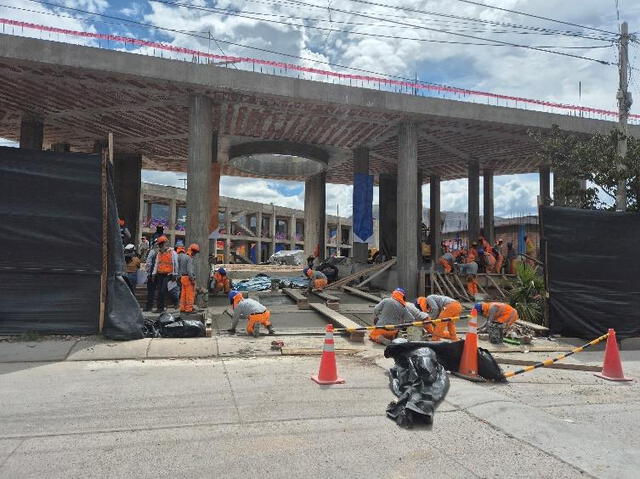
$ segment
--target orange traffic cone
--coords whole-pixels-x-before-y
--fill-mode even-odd
[[[609,329],[605,352],[603,367],[602,372],[595,375],[604,379],[615,381],[631,381],[631,378],[626,378],[624,375],[614,329]]]
[[[464,347],[458,371],[456,375],[473,381],[484,381],[478,374],[478,347],[477,324],[477,311],[474,309],[468,322],[468,331],[465,337],[464,343]]]
[[[345,382],[342,378],[338,377],[334,347],[333,330],[333,325],[329,324],[326,328],[326,333],[322,355],[318,375],[310,377],[312,380],[321,385],[336,384],[340,384]]]

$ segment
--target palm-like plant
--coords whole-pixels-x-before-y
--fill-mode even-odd
[[[543,278],[537,273],[535,268],[525,263],[522,263],[516,266],[516,272],[517,278],[509,295],[509,302],[518,312],[519,318],[526,321],[538,324],[543,324],[544,317],[543,313],[544,309],[544,298],[545,290]]]

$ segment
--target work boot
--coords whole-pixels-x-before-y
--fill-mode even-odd
[[[228,334],[234,335],[236,334],[236,330],[235,328],[231,328],[226,330]]]
[[[268,334],[271,335],[275,335],[276,333],[272,327],[273,326],[269,326],[267,327],[268,329]]]
[[[258,338],[260,334],[259,332],[260,328],[260,323],[256,323],[254,326],[253,330],[253,334],[252,332],[254,338]]]

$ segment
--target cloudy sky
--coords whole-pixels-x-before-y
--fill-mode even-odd
[[[0,17],[77,30],[119,34],[224,54],[283,61],[330,70],[347,72],[349,67],[395,76],[483,91],[616,110],[617,68],[593,60],[616,63],[617,49],[614,41],[619,21],[628,20],[631,33],[640,30],[640,2],[632,0],[425,0],[156,0],[4,0],[0,5]],[[221,179],[221,194],[241,198],[260,198],[283,206],[303,207],[303,185],[290,182],[226,178]],[[537,174],[495,177],[495,215],[508,216],[534,212],[538,185]],[[442,186],[442,208],[451,211],[467,211],[466,180],[445,182]],[[327,212],[334,213],[338,205],[342,214],[351,214],[351,188],[343,186],[327,185]],[[179,186],[184,174],[144,171],[143,180]],[[636,98],[640,98],[636,72],[632,69],[630,88]],[[505,42],[574,55],[569,56],[509,46]],[[630,53],[632,67],[640,58],[638,44],[632,43]],[[566,22],[561,23],[502,10],[513,10]],[[7,28],[6,32],[34,36],[48,35]],[[428,207],[428,185],[423,196]]]

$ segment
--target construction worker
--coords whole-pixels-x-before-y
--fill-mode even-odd
[[[487,322],[477,330],[480,332],[488,331],[490,342],[494,344],[501,344],[503,339],[504,335],[508,330],[518,319],[518,313],[513,307],[505,303],[493,302],[480,302],[475,304],[471,312],[472,315],[480,315],[487,318]]]
[[[394,290],[390,298],[382,299],[375,307],[373,311],[374,324],[377,328],[372,330],[369,336],[370,340],[380,344],[387,345],[398,336],[398,329],[387,329],[383,326],[394,325],[413,322],[414,318],[406,306],[406,294],[403,289],[399,288]]]
[[[479,288],[475,275],[471,274],[467,276],[467,292],[473,297],[475,297],[475,295],[479,294]]]
[[[321,290],[328,285],[328,281],[327,276],[323,273],[308,267],[303,269],[303,274],[310,279],[309,289],[317,290]]]
[[[214,272],[212,284],[214,293],[221,292],[228,294],[231,290],[231,282],[227,275],[226,270],[222,267]]]
[[[199,251],[199,245],[194,243],[189,246],[188,251],[185,251],[184,247],[179,245],[176,249],[178,260],[178,274],[181,286],[180,301],[180,312],[193,312],[195,299],[195,285],[196,277],[193,258]]]
[[[507,243],[506,264],[507,274],[516,274],[516,264],[518,256],[514,248],[513,247],[513,243]]]
[[[406,303],[407,308],[416,321],[424,321],[429,319],[427,300],[427,298],[422,296],[423,297],[418,297],[414,303]],[[428,334],[433,335],[434,329],[432,323],[424,323],[423,328],[424,332]]]
[[[123,245],[123,246],[130,243],[131,239],[131,234],[129,230],[126,226],[125,224],[125,220],[123,218],[119,218],[118,222],[120,230],[121,238]]]
[[[442,266],[444,273],[451,273],[453,270],[454,258],[455,260],[454,255],[450,252],[445,252],[438,260],[439,265]]]
[[[168,286],[169,282],[177,279],[178,269],[177,254],[168,244],[168,238],[164,235],[157,238],[158,250],[155,256],[155,262],[152,274],[152,279],[155,283],[156,288],[158,292],[157,308],[156,312],[163,312],[165,309],[165,295],[168,291]],[[178,301],[174,297],[174,307],[178,308]]]
[[[535,257],[535,252],[536,248],[533,242],[529,237],[525,235],[524,237],[525,247],[525,251],[527,256],[526,263],[534,268],[536,266]]]
[[[422,311],[428,313],[430,319],[456,318],[460,316],[462,311],[462,305],[457,301],[449,297],[435,294],[430,295],[425,298],[417,298]],[[444,321],[433,324],[432,341],[439,341],[442,339],[448,339],[452,341],[459,340],[456,333],[456,328],[455,321]]]
[[[135,250],[135,246],[132,244],[127,244],[124,249],[125,255],[126,273],[126,279],[129,287],[134,294],[137,283],[137,277],[138,271],[140,267],[141,262]]]
[[[233,290],[228,293],[228,298],[233,308],[232,324],[231,328],[227,330],[230,334],[235,334],[240,319],[244,319],[248,320],[246,329],[247,334],[259,337],[259,330],[261,325],[266,327],[269,335],[275,334],[270,321],[270,313],[265,306],[253,299],[249,298],[245,299],[239,291]]]
[[[497,261],[492,248],[492,250],[490,251],[485,250],[484,255],[484,259],[485,269],[486,273],[497,273],[496,269]]]

